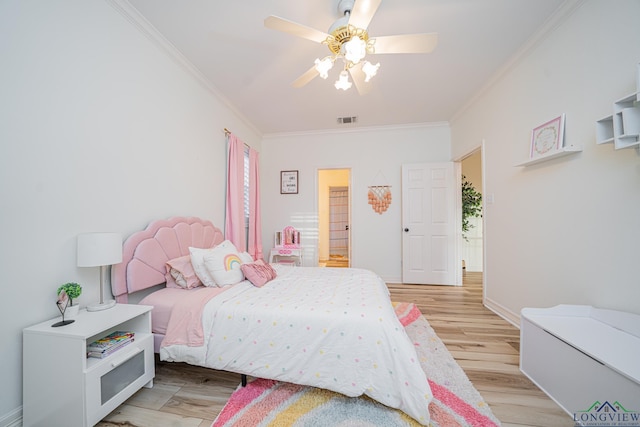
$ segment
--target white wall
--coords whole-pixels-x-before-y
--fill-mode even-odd
[[[640,289],[637,270],[640,202],[640,158],[637,149],[614,150],[612,145],[595,145],[595,121],[612,113],[612,102],[636,91],[636,73],[640,55],[640,2],[636,0],[587,0],[558,27],[524,56],[452,123],[453,158],[460,157],[485,140],[485,196],[494,195],[495,203],[485,206],[486,271],[485,294],[488,304],[516,322],[523,307],[546,307],[562,303],[591,305],[640,313]],[[562,113],[566,114],[565,143],[583,145],[582,153],[525,168],[513,166],[527,158],[532,128]]]
[[[262,222],[264,249],[267,254],[273,241],[273,232],[291,224],[302,231],[302,243],[305,250],[305,265],[317,265],[318,206],[317,171],[324,168],[351,168],[351,267],[371,269],[388,282],[399,282],[401,278],[401,165],[405,163],[450,161],[450,131],[447,124],[427,126],[409,126],[401,128],[388,128],[346,131],[341,133],[324,133],[269,136],[262,140],[261,169]],[[393,200],[388,210],[380,216],[372,210],[367,198],[368,186],[381,183],[374,181],[379,173],[386,178],[391,186]],[[299,195],[279,195],[279,178],[281,170],[299,170]]]
[[[108,2],[76,0],[50,2],[0,1],[0,55],[3,61],[0,70],[0,199],[3,308],[0,312],[0,362],[3,370],[0,385],[0,422],[19,415],[22,402],[22,328],[59,315],[55,305],[57,286],[70,280],[85,285],[79,301],[82,306],[98,301],[98,269],[76,268],[76,235],[87,231],[117,231],[127,235],[146,226],[151,220],[178,215],[202,216],[222,226],[224,214],[225,146],[223,128],[228,127],[259,150],[259,138],[237,115],[122,16]]]

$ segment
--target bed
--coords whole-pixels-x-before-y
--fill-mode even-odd
[[[255,262],[244,254],[233,254],[220,258],[219,253],[229,253],[229,242],[225,241],[222,232],[210,222],[199,218],[174,218],[152,222],[145,230],[132,234],[123,244],[123,262],[112,268],[112,292],[119,303],[151,304],[155,348],[162,360],[181,362],[247,375],[328,389],[350,396],[366,395],[388,406],[400,409],[422,424],[429,424],[428,406],[433,397],[426,376],[420,365],[414,346],[394,312],[385,283],[371,271],[352,268],[289,267]],[[202,267],[194,255],[205,252],[207,261],[221,261],[212,267],[222,267],[216,277],[218,284],[188,288],[168,285],[176,274],[175,259],[191,259],[194,271]],[[257,270],[273,272],[268,281],[256,281],[252,272]],[[248,273],[238,280],[238,271]]]

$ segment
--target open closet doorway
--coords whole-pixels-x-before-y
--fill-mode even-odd
[[[318,169],[318,176],[318,242],[318,265],[329,267],[350,267],[350,252],[350,203],[351,199],[350,182],[350,169]]]
[[[463,238],[461,250],[462,264],[465,273],[473,272],[478,273],[483,273],[483,241],[484,237],[483,232],[483,217],[468,217],[469,230],[463,233]],[[478,193],[483,194],[483,180],[482,149],[481,148],[472,152],[461,160],[461,173],[464,178]]]

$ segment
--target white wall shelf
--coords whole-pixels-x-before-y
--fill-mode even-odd
[[[619,100],[614,103],[613,127],[614,135],[614,148],[618,149],[631,147],[639,144],[640,124],[640,107],[637,102],[638,91]]]
[[[610,115],[601,119],[596,122],[596,143],[599,144],[611,143],[614,142],[613,121],[613,117],[614,116]]]
[[[608,116],[596,121],[596,144],[614,143],[614,149],[619,149],[640,146],[640,62],[637,66],[637,83],[636,92],[626,96],[614,102],[613,107],[613,115]]]
[[[516,166],[520,167],[529,166],[540,163],[548,161],[556,158],[563,157],[568,155],[577,153],[582,151],[582,147],[578,146],[571,145],[563,147],[559,150],[551,154],[540,157],[533,159],[528,160],[518,164]]]

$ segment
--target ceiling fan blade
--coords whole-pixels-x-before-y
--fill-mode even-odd
[[[322,43],[329,35],[324,32],[275,16],[270,16],[264,19],[264,24],[267,28],[287,33],[319,43]]]
[[[366,76],[362,69],[362,62],[361,62],[349,68],[349,72],[352,78],[357,90],[360,95],[364,95],[368,93],[371,89],[371,83],[365,81]]]
[[[315,78],[320,73],[316,70],[315,66],[313,66],[303,74],[291,84],[294,88],[299,88],[305,85]]]
[[[357,28],[367,29],[372,19],[381,3],[381,0],[356,0],[350,15],[349,19],[349,23]]]
[[[438,41],[438,33],[422,33],[420,34],[399,35],[378,37],[375,38],[374,49],[374,54],[401,53],[429,53],[433,51],[437,45]]]

